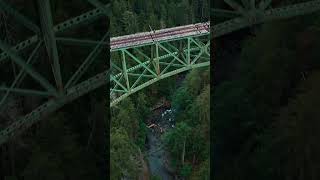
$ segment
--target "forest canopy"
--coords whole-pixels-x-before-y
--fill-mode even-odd
[[[243,180],[270,179],[278,180],[287,179],[295,180],[302,179],[316,179],[320,178],[318,151],[319,147],[316,139],[319,137],[316,128],[318,124],[319,115],[316,109],[320,97],[315,93],[319,87],[319,62],[320,36],[318,36],[320,24],[320,13],[315,13],[289,19],[269,22],[236,32],[216,40],[217,49],[215,75],[215,87],[213,96],[214,118],[214,140],[214,152],[213,169],[216,180],[233,179]],[[282,1],[283,4],[290,4],[294,1]]]

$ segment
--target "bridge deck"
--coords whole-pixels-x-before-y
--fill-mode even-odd
[[[117,49],[135,47],[152,43],[155,41],[166,41],[184,37],[197,36],[198,36],[210,33],[210,22],[206,22],[204,23],[200,23],[181,26],[152,31],[133,34],[116,37],[111,38],[110,43],[110,51],[116,51]]]

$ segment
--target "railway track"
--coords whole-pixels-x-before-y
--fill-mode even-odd
[[[171,39],[174,39],[189,36],[198,36],[200,35],[209,33],[210,29],[210,24],[211,23],[208,22],[204,23],[200,23],[182,26],[171,28],[164,29],[153,31],[138,33],[132,35],[128,35],[111,38],[111,51],[114,51],[121,48],[125,48],[144,45],[150,43],[152,43],[156,41],[167,41]]]

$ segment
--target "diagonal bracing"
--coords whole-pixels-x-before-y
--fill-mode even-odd
[[[4,65],[7,61],[12,61],[20,67],[20,71],[16,76],[8,75],[6,82],[0,82],[0,95],[0,113],[4,110],[9,96],[13,94],[17,96],[23,95],[30,96],[36,96],[45,101],[33,110],[22,117],[18,117],[6,127],[0,130],[0,146],[11,138],[21,133],[50,113],[55,111],[64,105],[97,88],[108,82],[109,76],[107,66],[103,65],[104,69],[99,72],[89,73],[88,70],[97,65],[95,59],[106,56],[102,54],[106,52],[109,37],[107,28],[104,31],[105,35],[100,39],[83,36],[77,38],[71,37],[70,33],[62,34],[65,32],[82,26],[80,25],[91,23],[106,23],[106,28],[108,19],[106,12],[110,6],[97,0],[93,1],[92,8],[97,8],[63,22],[56,25],[53,24],[54,20],[51,11],[50,0],[38,0],[38,16],[32,20],[26,17],[12,6],[7,4],[0,0],[0,9],[14,17],[17,22],[22,24],[27,28],[35,32],[35,35],[22,41],[18,44],[12,47],[1,40],[0,43],[0,65]],[[82,49],[87,48],[91,51],[88,56],[78,59],[72,59],[79,61],[81,65],[76,67],[76,69],[66,69],[71,75],[67,76],[68,73],[62,73],[63,68],[67,65],[62,52],[58,52],[59,45],[65,45],[66,42],[70,46],[81,45]],[[29,85],[23,82],[29,82],[30,77],[37,82],[43,90],[25,88]],[[43,69],[45,65],[53,70],[44,74]],[[34,63],[37,58],[42,60],[40,68],[38,63]],[[32,51],[28,51],[34,44],[37,44]],[[63,81],[63,80],[69,80],[64,87]],[[35,25],[33,22],[40,22],[40,26]],[[10,82],[10,86],[4,86]],[[43,51],[48,52],[43,55]],[[27,58],[22,56],[27,55]]]
[[[165,29],[149,32],[140,33],[118,37],[111,38],[111,52],[113,56],[111,56],[111,72],[110,87],[111,107],[115,105],[123,99],[139,90],[148,86],[151,84],[160,80],[191,69],[210,65],[210,52],[208,52],[208,46],[210,46],[210,22],[205,23],[200,23]]]

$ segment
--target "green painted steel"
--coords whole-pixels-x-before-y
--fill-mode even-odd
[[[211,9],[211,16],[215,17],[218,16],[229,17],[231,16],[236,18],[214,25],[211,29],[211,33],[213,38],[219,37],[237,30],[256,24],[273,20],[290,18],[293,17],[312,13],[316,12],[320,10],[320,0],[314,0],[302,3],[299,3],[282,7],[274,8],[270,8],[271,0],[264,0],[259,2],[258,6],[247,8],[249,4],[244,4],[242,5],[237,3],[232,0],[225,1],[232,7],[236,10],[234,11],[217,9]],[[240,9],[246,9],[244,12]],[[230,5],[232,4],[238,4],[236,5]]]
[[[314,12],[320,10],[320,0],[315,0],[303,3],[296,4],[289,6],[270,9],[270,0],[256,2],[252,0],[248,1],[242,1],[244,4],[235,3],[235,1],[229,0],[225,2],[235,9],[236,11],[216,9],[212,10],[212,16],[218,15],[222,15],[226,17],[232,17],[233,19],[211,26],[211,35],[208,34],[201,37],[194,36],[179,38],[169,41],[153,42],[133,47],[118,49],[111,53],[111,69],[88,78],[80,83],[78,82],[88,68],[92,66],[98,53],[102,53],[107,51],[101,50],[101,46],[107,49],[108,42],[104,41],[106,36],[100,39],[79,39],[71,37],[63,36],[64,32],[77,28],[81,28],[81,25],[91,23],[101,17],[106,17],[109,13],[110,4],[102,3],[97,0],[87,0],[95,9],[56,25],[48,24],[43,24],[39,27],[31,20],[20,13],[11,5],[2,0],[0,0],[0,9],[9,14],[18,22],[35,33],[32,37],[26,39],[14,46],[11,46],[0,40],[0,66],[8,61],[14,61],[21,69],[10,86],[1,85],[0,90],[5,92],[0,101],[0,112],[5,102],[6,98],[12,93],[20,93],[43,97],[51,96],[46,102],[29,113],[24,116],[17,119],[11,124],[0,131],[0,145],[6,142],[11,138],[21,133],[35,123],[41,120],[46,115],[55,111],[64,105],[91,91],[108,83],[109,82],[112,87],[110,96],[113,100],[110,106],[114,106],[118,102],[130,95],[160,80],[191,69],[210,65],[210,52],[209,48],[210,44],[208,37],[215,38],[252,25],[276,19],[288,18]],[[63,63],[57,57],[58,52],[51,51],[55,43],[63,43],[73,45],[79,45],[90,48],[93,51],[82,61],[82,65],[75,71],[71,77],[59,77],[58,65],[63,66]],[[56,77],[55,85],[51,84],[47,78],[38,73],[34,66],[35,61],[34,57],[42,46],[49,48],[53,63],[48,63]],[[24,89],[19,87],[27,75],[28,75],[41,85],[42,90],[28,89]],[[26,58],[22,57],[20,52],[32,47],[33,49]],[[50,19],[51,15],[43,11],[39,18],[45,18]],[[68,87],[63,87],[62,80],[66,80]],[[38,2],[45,5],[46,1]],[[44,35],[39,34],[39,29]]]
[[[40,20],[42,28],[41,27],[44,40],[49,57],[49,62],[53,62],[51,65],[56,84],[56,85],[60,94],[63,90],[63,85],[60,68],[60,63],[55,35],[53,31],[53,22],[51,12],[50,0],[38,0],[40,16]]]
[[[202,43],[198,44],[197,41],[199,41],[198,37],[189,38],[184,37],[178,38],[174,41],[187,41],[186,45],[181,52],[173,45],[169,44],[173,41],[167,42],[154,42],[130,48],[120,48],[110,53],[121,53],[123,57],[117,58],[112,56],[111,63],[111,73],[110,84],[111,82],[110,95],[111,101],[110,106],[112,107],[125,98],[134,93],[165,77],[169,77],[183,71],[191,69],[198,66],[190,66],[190,60],[192,65],[195,63],[197,64],[201,64],[201,66],[210,65],[210,53],[209,49],[210,43],[209,39],[204,40],[208,43]],[[268,9],[271,4],[272,0],[267,0],[256,2],[255,0],[241,1],[243,5],[233,0],[225,0],[225,3],[235,10],[212,9],[212,16],[215,17],[217,15],[234,18],[233,19],[211,26],[211,37],[216,38],[240,29],[264,22],[276,19],[283,19],[297,16],[315,12],[320,10],[320,1],[316,0],[277,8]],[[151,46],[150,50],[148,51],[150,55],[143,54],[138,48],[142,48],[147,46]],[[160,49],[165,51],[166,53],[161,56],[156,55],[153,59],[153,49],[156,49],[156,53]],[[134,62],[132,67],[128,68],[126,57],[132,58],[130,62]],[[184,55],[184,60],[175,56],[180,53]],[[201,51],[195,58],[193,53],[194,51]],[[190,47],[190,41],[197,45],[197,47]],[[122,65],[115,65],[117,61],[122,61]],[[128,49],[136,53],[135,54],[129,53]],[[199,58],[203,58],[203,61],[198,61]],[[164,66],[160,69],[160,63]],[[168,48],[174,49],[171,52]],[[149,67],[152,63],[153,68]],[[170,62],[170,58],[173,60]],[[159,73],[162,69],[163,71]]]
[[[110,93],[111,101],[110,106],[112,107],[128,96],[160,80],[191,69],[210,65],[210,31],[200,36],[190,36],[167,41],[153,42],[153,43],[131,48],[120,48],[111,52],[111,66],[110,89]]]
[[[54,26],[53,28],[53,32],[57,34],[58,33],[62,33],[66,31],[69,31],[78,27],[81,27],[81,25],[88,24],[100,18],[105,16],[104,12],[100,8],[96,8],[83,14],[67,20]],[[23,50],[32,45],[42,39],[40,38],[39,38],[38,34],[35,35],[19,43],[13,47],[11,47],[11,50],[19,52],[19,51]],[[8,54],[4,52],[0,54],[0,64],[4,62],[6,60],[8,60]],[[110,8],[110,4],[107,4],[103,7],[107,8]],[[0,4],[0,8],[2,9],[2,7]],[[0,0],[0,1],[4,1],[2,0]]]
[[[22,117],[17,117],[11,124],[0,131],[0,145],[8,141],[10,138],[22,133],[26,129],[43,118],[48,114],[55,111],[64,105],[97,88],[107,84],[109,75],[106,64],[104,72],[96,72],[96,75],[92,75],[85,77],[84,75],[91,66],[97,64],[97,57],[107,51],[108,45],[107,12],[109,12],[110,4],[101,3],[99,0],[87,0],[95,9],[53,26],[54,19],[51,13],[50,0],[38,0],[38,15],[37,19],[30,19],[22,14],[10,3],[0,0],[0,9],[28,29],[36,33],[31,37],[14,46],[10,46],[7,42],[0,40],[0,65],[6,67],[6,62],[13,61],[20,69],[15,77],[10,76],[8,80],[12,79],[9,86],[0,82],[0,92],[4,92],[0,99],[0,113],[4,110],[7,100],[11,94],[34,96],[45,98],[46,102],[41,105]],[[70,77],[63,77],[61,70],[65,64],[58,50],[59,43],[75,46],[81,45],[84,48],[90,49],[88,55],[79,60],[79,64]],[[64,32],[83,27],[82,25],[92,23],[97,23],[97,21],[106,25],[105,35],[100,39],[85,37],[85,39],[69,37],[70,33],[64,33]],[[43,75],[35,62],[40,53],[40,49],[44,49],[47,53],[41,59],[52,69],[51,73]],[[31,78],[41,86],[32,89],[22,87],[24,80],[29,81]],[[40,22],[39,28],[34,22]],[[30,48],[32,51],[21,52]],[[52,76],[54,80],[52,83]]]

